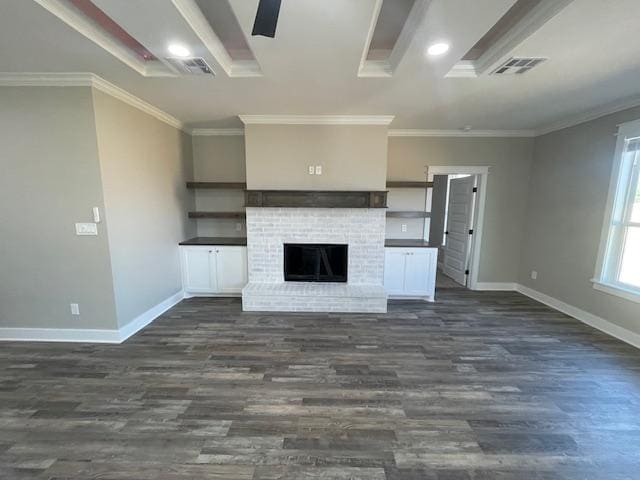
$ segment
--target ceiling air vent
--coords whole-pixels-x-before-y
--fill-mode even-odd
[[[520,58],[512,57],[501,65],[490,74],[495,75],[504,75],[521,74],[525,73],[546,60],[546,58]]]
[[[191,57],[189,58],[166,58],[166,60],[172,64],[177,70],[183,73],[193,75],[215,75],[211,68],[203,58],[199,57]]]

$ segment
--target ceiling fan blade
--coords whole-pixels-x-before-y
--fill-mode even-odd
[[[259,35],[274,38],[276,30],[280,8],[281,0],[259,0],[259,4],[258,7],[252,32],[252,35]]]

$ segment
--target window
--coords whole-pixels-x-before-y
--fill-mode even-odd
[[[598,266],[594,286],[599,289],[640,302],[640,121],[620,125],[615,160],[611,181],[607,211],[601,244]]]

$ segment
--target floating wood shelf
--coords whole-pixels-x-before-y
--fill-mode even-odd
[[[388,189],[389,188],[420,188],[424,189],[433,187],[433,182],[419,181],[387,181],[386,185]]]
[[[420,211],[387,211],[386,214],[387,217],[398,218],[428,218],[431,216],[430,212]]]
[[[242,190],[246,189],[246,183],[242,182],[187,182],[186,186],[189,189],[238,189]]]
[[[245,212],[223,212],[201,211],[192,211],[188,213],[189,218],[200,219],[204,219],[208,218],[213,219],[241,219],[245,218]]]

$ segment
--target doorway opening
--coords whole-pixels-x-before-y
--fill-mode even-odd
[[[428,166],[428,178],[433,184],[431,220],[429,227],[429,242],[438,248],[438,268],[436,288],[466,288],[475,289],[478,281],[478,272],[487,180],[488,167],[466,167]]]

